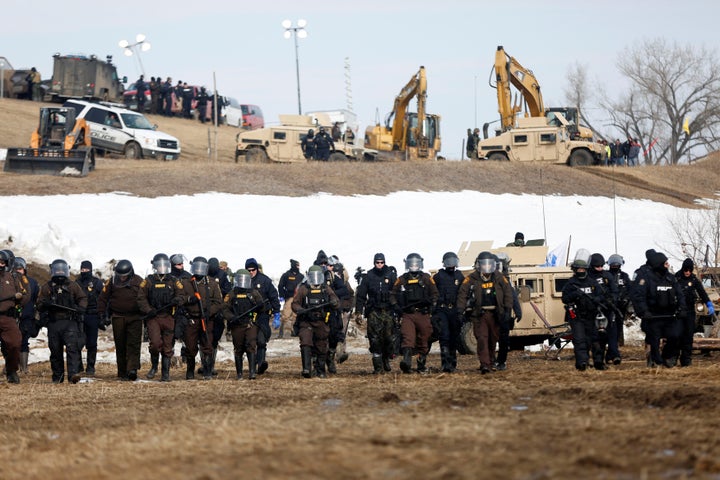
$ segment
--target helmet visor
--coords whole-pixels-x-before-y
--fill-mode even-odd
[[[190,270],[192,275],[197,276],[207,276],[209,267],[207,262],[200,261],[196,261],[191,264]]]
[[[234,283],[235,287],[245,289],[250,289],[252,284],[252,278],[250,274],[236,274],[234,278]]]
[[[160,259],[153,262],[153,268],[156,273],[161,275],[170,273],[171,268],[170,261],[166,259]]]
[[[477,271],[483,274],[489,274],[495,272],[496,268],[496,263],[494,259],[490,258],[486,259],[478,259],[475,266]]]
[[[314,271],[309,271],[307,275],[308,279],[308,283],[311,285],[320,285],[324,280],[324,274],[322,271],[318,270],[312,270]]]

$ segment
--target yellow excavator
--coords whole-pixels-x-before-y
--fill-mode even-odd
[[[76,112],[74,108],[40,107],[40,118],[38,128],[32,133],[29,148],[9,148],[7,154],[3,171],[30,174],[46,174],[72,176],[86,176],[95,166],[94,150],[91,144],[90,128],[85,120],[75,118]]]
[[[532,71],[524,67],[513,57],[507,54],[502,46],[497,46],[494,68],[498,101],[498,110],[500,114],[501,131],[506,131],[515,127],[517,115],[524,109],[526,117],[546,117],[549,124],[559,125],[556,113],[561,113],[569,125],[568,129],[572,138],[592,140],[592,131],[579,125],[579,113],[576,107],[557,107],[545,108],[539,83]],[[511,85],[517,89],[521,95],[524,105],[520,105],[516,96],[513,102]]]
[[[425,67],[421,66],[419,70],[402,89],[395,99],[393,110],[387,115],[384,127],[379,123],[366,129],[364,145],[366,149],[364,155],[367,160],[403,160],[418,161],[439,159],[438,154],[441,148],[440,125],[440,116],[426,113],[427,83]],[[408,112],[408,106],[411,100],[417,96],[417,112]]]

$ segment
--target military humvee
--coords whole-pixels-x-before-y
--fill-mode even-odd
[[[235,155],[236,163],[241,160],[250,163],[260,163],[277,162],[290,163],[307,162],[301,147],[301,143],[310,128],[317,131],[320,126],[324,126],[329,134],[332,124],[329,118],[324,118],[322,114],[316,112],[313,116],[301,115],[280,115],[280,125],[267,127],[249,131],[242,131],[236,135],[237,144]],[[335,149],[330,155],[328,161],[363,160],[364,148],[340,141],[335,143]]]
[[[565,311],[561,299],[562,290],[567,281],[574,274],[568,266],[542,266],[546,261],[548,249],[543,240],[535,241],[529,240],[524,247],[509,246],[492,249],[492,241],[479,241],[463,242],[458,252],[460,270],[467,276],[473,271],[475,260],[480,252],[489,251],[495,254],[502,252],[506,253],[510,259],[510,280],[518,292],[523,313],[521,321],[514,323],[514,327],[510,334],[510,348],[518,350],[531,345],[540,344],[547,340],[553,341],[569,331],[565,318]],[[476,343],[470,322],[463,325],[462,341],[463,353],[475,353]]]

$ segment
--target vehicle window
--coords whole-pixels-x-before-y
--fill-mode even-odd
[[[73,102],[65,102],[62,106],[68,108],[72,108],[75,110],[76,116],[77,117],[80,113],[84,107],[83,106]]]
[[[553,133],[548,133],[544,134],[540,134],[540,142],[543,143],[556,143],[556,135]]]
[[[107,115],[107,111],[105,110],[93,107],[89,109],[85,116],[86,121],[94,122],[95,123],[104,124]]]
[[[154,130],[153,125],[142,115],[131,113],[122,113],[121,117],[123,121],[128,128],[140,129],[149,130]]]
[[[563,289],[568,282],[570,278],[556,278],[554,281],[554,291],[560,293],[561,293]]]
[[[514,143],[518,144],[519,143],[527,143],[528,141],[527,135],[514,135]]]
[[[518,283],[530,287],[532,294],[536,294],[543,293],[544,289],[543,280],[540,278],[518,278]]]
[[[250,113],[247,105],[241,105],[242,114],[245,115],[249,114]]]
[[[285,141],[286,139],[286,132],[284,131],[274,131],[273,134],[273,138],[274,140],[278,140]]]

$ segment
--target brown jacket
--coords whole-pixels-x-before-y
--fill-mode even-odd
[[[501,272],[496,271],[488,278],[485,280],[479,272],[474,271],[464,279],[459,289],[457,297],[456,308],[458,312],[463,313],[465,310],[473,289],[476,296],[471,315],[476,317],[481,316],[482,304],[478,295],[478,285],[489,284],[488,288],[493,288],[495,293],[496,302],[496,317],[499,318],[506,312],[512,312],[513,301],[512,288],[509,282]]]
[[[116,285],[113,277],[106,281],[98,298],[98,313],[102,314],[106,312],[110,315],[119,315],[140,316],[140,311],[138,301],[138,292],[143,279],[138,275],[134,274],[127,282],[122,285]]]
[[[142,281],[139,287],[138,296],[138,305],[140,310],[143,314],[147,314],[153,309],[163,309],[158,314],[172,315],[176,307],[185,303],[186,299],[183,285],[179,280],[170,274],[164,275],[152,274]],[[154,294],[164,289],[170,290],[161,296],[167,296],[167,302],[164,300],[160,301],[161,305],[156,302],[151,303],[151,299],[158,298]]]
[[[0,315],[15,316],[8,314],[11,309],[15,309],[18,305],[23,306],[27,304],[30,300],[30,295],[28,291],[29,282],[25,276],[21,275],[13,274],[13,272],[2,271],[0,274],[0,300]],[[16,299],[16,293],[22,294],[21,299]]]
[[[188,304],[187,301],[195,297],[196,293],[200,294],[203,310],[207,319],[210,319],[221,310],[223,303],[223,297],[218,282],[209,280],[207,276],[198,281],[193,277],[183,279],[182,283],[186,299],[185,310],[191,317],[198,318],[201,316],[199,302]]]
[[[419,272],[419,276],[414,274],[407,272],[397,278],[390,295],[390,304],[394,306],[398,306],[404,310],[411,309],[417,309],[425,311],[424,313],[430,313],[430,309],[437,303],[439,296],[439,291],[432,277],[427,272]],[[420,284],[424,292],[424,299],[408,303],[405,293],[415,283]]]
[[[51,280],[43,284],[40,289],[37,300],[38,310],[42,311],[46,309],[51,313],[50,320],[54,319],[53,314],[57,315],[61,318],[70,316],[71,312],[58,308],[48,307],[44,307],[43,304],[46,300],[52,303],[62,304],[53,297],[59,288],[66,290],[70,294],[73,305],[63,305],[70,308],[77,309],[80,314],[84,313],[87,307],[87,291],[74,281],[69,280],[61,286],[55,283]]]

